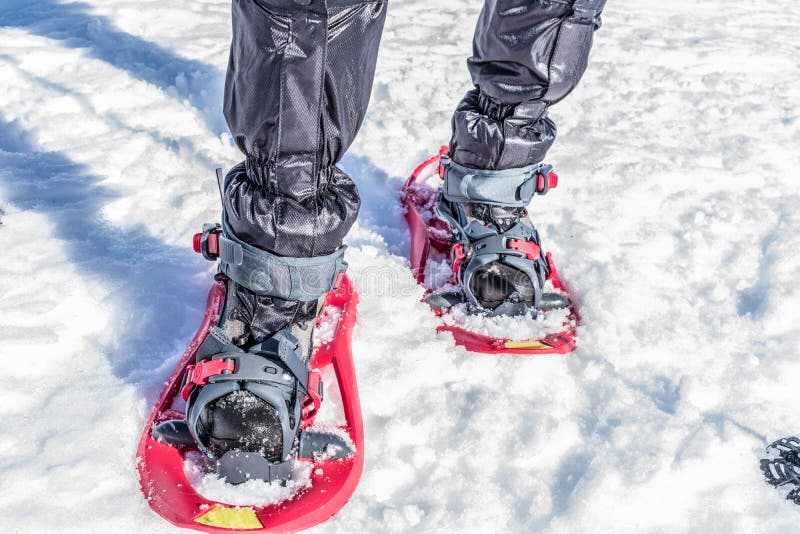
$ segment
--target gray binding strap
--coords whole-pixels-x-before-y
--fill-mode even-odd
[[[232,339],[224,329],[217,326],[211,328],[208,335],[199,348],[196,354],[196,363],[212,358],[215,355],[225,352],[244,352],[240,348],[233,344]]]
[[[316,300],[331,291],[339,274],[346,270],[347,264],[343,258],[347,246],[342,247],[330,255],[308,258],[293,258],[278,256],[245,243],[236,237],[227,221],[227,217],[223,214],[222,232],[219,237],[219,246],[220,270],[231,279],[258,295],[274,297],[285,300],[306,302]]]
[[[342,437],[332,433],[321,431],[306,430],[301,433],[298,454],[298,458],[311,459],[317,459],[320,457],[337,460],[352,456],[354,451],[350,444]]]
[[[264,354],[278,357],[285,366],[294,376],[304,391],[308,392],[308,379],[310,370],[308,364],[302,359],[302,348],[298,339],[291,334],[291,328],[287,327],[262,343],[251,348],[250,352],[256,354]]]
[[[292,461],[286,461],[279,463],[271,463],[259,454],[240,451],[230,451],[216,461],[216,473],[229,484],[236,485],[245,483],[251,480],[261,480],[269,482],[285,482],[292,479]]]
[[[202,441],[197,432],[198,421],[206,405],[219,399],[225,396],[240,390],[239,384],[232,382],[215,384],[208,384],[200,388],[196,387],[190,396],[187,406],[186,421],[190,431],[196,442],[199,449],[209,457],[213,457],[213,455]]]
[[[537,175],[544,167],[542,163],[514,169],[500,170],[484,170],[465,167],[453,161],[447,156],[443,156],[441,160],[445,173],[442,191],[444,198],[451,202],[461,202],[484,203],[508,207],[525,207],[530,203],[537,189]]]
[[[437,216],[438,217],[447,223],[451,230],[457,235],[459,239],[465,239],[464,227],[447,209],[443,209],[443,199],[440,192],[439,203],[435,206],[434,211]],[[457,214],[460,219],[466,220],[466,215],[465,215],[462,207],[457,204],[454,204],[449,207],[457,210]]]
[[[221,457],[216,463],[216,471],[219,476],[225,479],[227,483],[235,485],[245,483],[250,480],[264,480],[270,482],[284,482],[292,479],[294,462],[290,460],[278,463],[271,463],[258,454],[240,451],[230,451]],[[332,433],[309,431],[303,431],[300,435],[298,454],[299,458],[314,460],[322,459],[331,460],[338,460],[352,456],[354,452],[349,443],[342,437]]]

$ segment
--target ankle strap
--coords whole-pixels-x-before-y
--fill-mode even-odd
[[[484,170],[465,167],[451,160],[448,155],[443,155],[439,169],[444,182],[441,193],[448,201],[461,203],[465,202],[489,204],[507,207],[527,207],[535,194],[545,195],[551,188],[557,187],[558,177],[552,170],[552,165],[538,164],[520,168],[501,170]]]
[[[347,264],[343,257],[347,247],[343,246],[330,255],[307,258],[294,258],[278,256],[243,242],[235,235],[224,213],[222,225],[205,225],[202,234],[195,235],[195,250],[200,253],[207,259],[220,262],[220,271],[238,284],[258,295],[278,298],[283,300],[307,302],[319,299],[334,288],[342,273],[346,271]]]

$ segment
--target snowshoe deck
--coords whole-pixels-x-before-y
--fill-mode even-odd
[[[441,181],[439,167],[441,156],[448,152],[448,146],[443,146],[439,153],[422,163],[407,180],[403,186],[401,199],[406,211],[405,217],[410,229],[411,240],[410,263],[417,282],[424,287],[426,280],[426,267],[429,259],[434,251],[445,254],[449,257],[453,245],[450,231],[446,223],[435,215]],[[573,351],[577,345],[576,327],[579,321],[579,314],[560,277],[549,253],[547,259],[551,272],[548,278],[554,289],[564,294],[570,300],[569,315],[561,331],[538,339],[516,340],[497,338],[471,331],[454,324],[442,323],[437,328],[437,332],[451,332],[456,344],[474,352],[494,354],[524,354],[528,355],[565,354]],[[433,309],[437,316],[442,316],[443,312]],[[428,288],[425,299],[433,292]]]
[[[332,341],[313,350],[311,367],[319,370],[332,365],[339,387],[346,425],[340,429],[346,432],[355,448],[352,454],[342,459],[335,455],[324,458],[300,460],[312,462],[310,485],[288,500],[270,506],[233,506],[206,499],[193,489],[184,471],[184,456],[192,448],[169,445],[154,438],[151,429],[164,421],[183,418],[184,414],[172,408],[178,396],[182,377],[187,366],[194,362],[196,352],[212,328],[218,324],[224,306],[225,290],[223,283],[215,283],[209,294],[205,315],[200,328],[180,361],[150,415],[140,441],[137,454],[137,465],[142,491],[153,510],[176,526],[214,533],[237,531],[264,532],[287,532],[307,529],[327,520],[345,505],[356,489],[363,469],[363,448],[364,438],[362,417],[351,350],[351,334],[356,318],[357,295],[349,279],[343,276],[339,286],[327,295],[325,305],[340,308],[341,315]]]

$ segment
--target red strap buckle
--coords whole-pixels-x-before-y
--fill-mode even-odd
[[[303,424],[305,428],[312,425],[315,417],[319,411],[322,401],[322,396],[320,393],[320,386],[322,382],[321,378],[321,373],[317,370],[313,370],[309,372],[308,381],[308,397],[305,399],[302,411]]]
[[[558,175],[553,172],[548,172],[547,175],[541,173],[537,174],[537,178],[536,193],[544,194],[550,190],[556,188],[558,184]]]
[[[508,248],[517,250],[524,253],[529,260],[537,260],[541,258],[541,250],[538,244],[532,241],[514,240],[510,240],[506,243]]]
[[[215,258],[219,256],[219,231],[211,231],[207,233],[206,250],[203,250],[203,238],[205,233],[198,233],[193,236],[193,248],[196,253],[202,254],[207,258]]]
[[[445,179],[447,173],[447,169],[451,161],[448,154],[449,148],[445,146],[440,149],[439,156],[439,164],[437,170],[440,178]]]
[[[187,375],[186,382],[181,392],[181,395],[184,401],[188,401],[189,396],[195,386],[207,385],[209,377],[220,375],[227,371],[232,372],[236,369],[233,361],[228,361],[221,359],[216,360],[206,360],[194,365],[187,366]]]
[[[463,244],[458,244],[453,246],[451,250],[452,256],[452,266],[454,275],[456,280],[458,280],[459,270],[462,263],[466,256]]]

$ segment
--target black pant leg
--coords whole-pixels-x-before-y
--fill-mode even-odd
[[[605,0],[486,0],[475,31],[473,56],[467,61],[475,88],[466,95],[454,114],[451,153],[452,160],[469,167],[483,169],[506,169],[517,168],[541,162],[555,139],[557,127],[547,115],[548,107],[562,99],[574,89],[585,71],[594,33],[600,26]]]
[[[225,91],[224,113],[234,140],[247,158],[228,173],[223,184],[223,207],[233,232],[243,241],[278,255],[300,258],[327,255],[338,249],[358,214],[360,199],[354,182],[336,166],[350,146],[363,121],[370,96],[379,44],[386,13],[387,0],[233,0],[233,34]],[[259,340],[291,324],[314,320],[318,302],[286,302],[254,294],[240,284],[230,283],[235,297],[227,319],[244,323],[244,334]]]
[[[386,13],[386,0],[233,0],[233,36],[225,93],[225,115],[236,143],[246,156],[246,161],[228,173],[224,187],[225,209],[234,232],[246,242],[280,255],[298,257],[326,255],[337,249],[357,216],[360,202],[355,183],[336,166],[352,142],[364,118],[370,96],[379,44]]]

